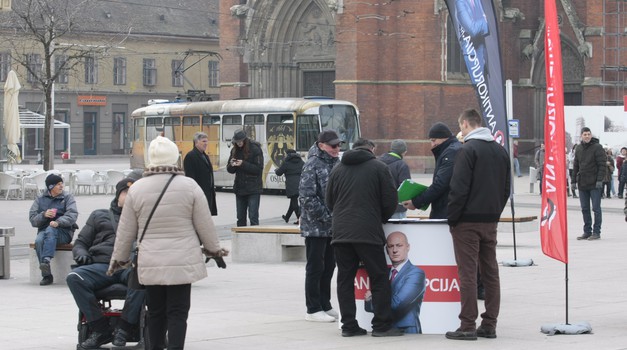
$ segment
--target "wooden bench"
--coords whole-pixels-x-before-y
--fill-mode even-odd
[[[517,232],[529,232],[538,231],[539,225],[536,221],[538,217],[536,216],[519,216],[512,218],[511,216],[507,217],[504,216],[500,218],[497,230],[500,232],[513,232],[512,225],[512,221]],[[428,219],[428,216],[420,215],[408,215],[408,218]]]
[[[55,283],[61,283],[65,284],[65,280],[71,269],[71,265],[75,264],[72,253],[73,245],[71,244],[65,244],[57,245],[56,249],[55,256],[51,261],[51,270]],[[40,266],[35,249],[35,243],[29,243],[30,277],[30,283],[39,284],[42,277],[41,274]]]
[[[260,262],[275,263],[289,261],[306,261],[305,248],[305,239],[301,236],[299,227],[275,225],[277,226],[257,226],[235,227],[231,228],[232,234],[232,260],[235,262]]]

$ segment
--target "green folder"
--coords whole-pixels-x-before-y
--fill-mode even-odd
[[[410,200],[421,194],[427,190],[428,186],[426,186],[408,179],[402,182],[398,189],[398,199],[399,203],[404,202],[402,201]],[[429,207],[429,203],[421,208],[418,209],[425,210]]]

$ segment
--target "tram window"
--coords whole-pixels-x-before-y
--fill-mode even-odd
[[[259,142],[266,140],[266,135],[264,125],[264,114],[255,114],[253,115],[244,115],[244,130],[246,134],[250,139],[255,140]]]
[[[164,123],[163,136],[173,141],[181,141],[181,121],[180,117],[164,117]]]
[[[187,116],[183,118],[182,137],[181,141],[193,141],[193,136],[196,132],[200,131],[200,116]]]
[[[342,147],[342,150],[347,150],[359,136],[357,130],[357,118],[355,109],[351,106],[341,105],[325,105],[320,107],[320,117],[322,128],[322,130],[333,130],[337,132],[341,140],[345,142]]]
[[[186,126],[199,126],[200,124],[200,118],[198,117],[183,117],[183,125]]]
[[[242,115],[224,115],[223,118],[223,123],[222,129],[223,141],[227,142],[231,141],[233,135],[236,129],[242,129]]]
[[[306,151],[316,142],[318,135],[320,131],[320,127],[317,115],[300,115],[297,117],[296,130],[296,151]]]
[[[202,124],[205,125],[216,125],[220,124],[220,117],[218,116],[203,116],[202,119]]]
[[[160,135],[163,130],[163,119],[160,117],[155,117],[151,118],[147,118],[146,121],[146,140],[151,141],[155,138]]]
[[[142,136],[144,127],[145,123],[144,124],[144,119],[135,119],[134,124],[134,141],[143,141]]]

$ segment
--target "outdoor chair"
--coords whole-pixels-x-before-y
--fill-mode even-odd
[[[108,170],[106,174],[107,176],[106,188],[106,192],[107,194],[111,193],[115,193],[115,187],[118,182],[125,178],[125,174],[123,172],[115,170]]]
[[[26,198],[25,197],[27,193],[33,192],[33,198],[37,198],[38,195],[45,192],[47,190],[46,187],[45,180],[49,174],[44,172],[42,173],[38,173],[22,177],[22,198]]]
[[[0,193],[4,191],[5,193],[5,201],[9,198],[11,191],[15,191],[15,199],[20,198],[21,187],[19,183],[19,179],[15,176],[4,173],[0,173]]]

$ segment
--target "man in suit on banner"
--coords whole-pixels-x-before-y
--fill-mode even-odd
[[[487,58],[485,44],[485,37],[489,35],[489,27],[487,18],[480,0],[456,0],[456,17],[460,32],[460,43],[472,82],[476,85],[481,82],[482,75],[487,75],[485,68],[487,65]],[[463,38],[470,37],[470,42],[466,42]],[[471,45],[475,48],[470,47],[467,45]]]
[[[421,306],[426,288],[426,277],[424,271],[418,267],[412,264],[408,258],[408,254],[410,247],[406,235],[398,230],[388,235],[386,249],[392,264],[390,271],[390,280],[392,292],[392,309],[395,326],[407,333],[422,333],[420,320],[419,318]],[[367,312],[373,312],[372,300],[370,290],[365,293],[365,308]]]

